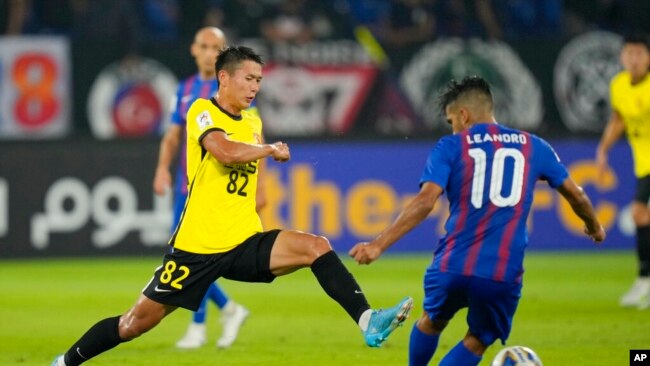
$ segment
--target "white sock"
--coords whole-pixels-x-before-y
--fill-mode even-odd
[[[64,356],[62,355],[57,358],[57,362],[56,365],[59,366],[67,366],[64,360]]]
[[[228,300],[228,301],[221,310],[222,313],[225,314],[232,314],[235,312],[237,305],[234,301],[230,300]]]
[[[372,309],[367,309],[369,310],[364,311],[361,316],[358,322],[359,327],[361,328],[362,332],[366,331],[368,327],[372,312]]]

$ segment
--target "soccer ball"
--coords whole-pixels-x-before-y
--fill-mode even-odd
[[[492,362],[491,366],[543,366],[541,360],[533,350],[527,347],[521,346],[511,346],[503,349],[497,354]]]

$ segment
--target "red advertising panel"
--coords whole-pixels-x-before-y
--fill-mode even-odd
[[[265,66],[263,87],[257,99],[257,103],[265,121],[265,133],[272,136],[292,136],[303,137],[333,134],[345,134],[354,124],[377,74],[377,69],[370,65],[359,64],[350,66],[327,66],[305,65],[296,66],[280,65]]]

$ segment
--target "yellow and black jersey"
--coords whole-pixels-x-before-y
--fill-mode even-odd
[[[630,72],[624,71],[617,74],[612,80],[610,86],[610,96],[612,108],[621,116],[624,122],[628,139],[632,149],[634,159],[635,173],[636,177],[642,177],[650,175],[650,73],[639,83],[632,85]]]
[[[263,231],[261,221],[255,210],[259,160],[245,164],[224,165],[202,147],[202,139],[208,134],[215,131],[224,131],[231,140],[246,143],[260,143],[262,134],[262,122],[256,113],[243,110],[241,116],[235,116],[222,109],[214,99],[205,99],[199,98],[192,104],[187,114],[187,156],[188,196],[180,222],[170,242],[174,247],[188,252],[204,254],[229,251],[254,234]]]

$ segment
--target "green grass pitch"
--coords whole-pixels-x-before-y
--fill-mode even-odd
[[[135,341],[123,344],[87,363],[91,365],[349,365],[405,365],[407,361],[408,338],[413,322],[422,312],[422,275],[432,255],[424,253],[419,255],[388,255],[370,266],[359,266],[348,260],[344,260],[363,288],[373,307],[391,306],[407,294],[415,297],[416,307],[405,327],[398,329],[380,349],[365,347],[359,330],[344,311],[322,291],[308,269],[278,279],[272,284],[251,284],[219,281],[228,293],[251,310],[251,315],[242,329],[238,341],[228,350],[218,350],[214,345],[220,333],[219,314],[212,304],[209,310],[209,344],[198,350],[182,351],[174,348],[175,341],[183,334],[191,313],[180,308],[156,328]],[[546,366],[598,366],[627,365],[629,349],[650,349],[650,310],[622,309],[617,304],[619,297],[632,282],[637,267],[632,252],[534,253],[528,254],[522,300],[515,318],[509,344],[527,345],[537,351]],[[118,315],[130,307],[160,261],[160,257],[120,259],[0,260],[0,365],[48,365],[55,355],[64,351],[95,322],[106,317]],[[437,364],[441,357],[465,334],[465,313],[459,313],[443,335],[432,365]],[[481,365],[487,365],[501,346],[497,343],[488,351]]]

